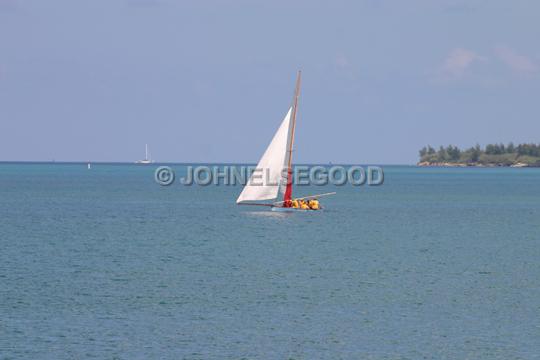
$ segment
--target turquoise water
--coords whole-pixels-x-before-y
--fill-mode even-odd
[[[156,166],[96,165],[89,171],[84,164],[0,164],[0,358],[40,359],[386,359],[536,359],[540,352],[540,169],[445,169],[385,166],[385,184],[378,187],[338,187],[338,195],[325,199],[325,212],[282,214],[234,205],[240,187],[209,187],[157,186],[152,176]],[[332,187],[297,189],[297,195],[337,190]],[[178,173],[186,170],[182,165],[172,166]]]

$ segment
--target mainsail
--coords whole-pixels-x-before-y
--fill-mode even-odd
[[[289,109],[279,128],[258,164],[254,172],[238,198],[236,203],[241,203],[247,201],[255,201],[275,199],[279,196],[283,196],[283,207],[289,207],[292,194],[292,157],[297,108],[300,85],[301,74],[299,71],[296,85],[295,94],[292,105]]]
[[[283,178],[285,164],[288,159],[287,154],[291,124],[291,120],[292,106],[287,113],[276,133],[246,185],[237,200],[237,202],[265,200],[275,199],[278,195]]]

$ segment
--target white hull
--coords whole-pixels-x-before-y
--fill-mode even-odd
[[[139,160],[134,163],[138,164],[151,164],[152,162],[151,157],[149,155],[148,146],[146,143],[145,148],[145,158],[143,160]]]

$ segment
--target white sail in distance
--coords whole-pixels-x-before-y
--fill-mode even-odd
[[[276,199],[283,179],[284,173],[283,169],[286,163],[290,132],[291,132],[291,114],[293,110],[291,106],[280,126],[259,162],[257,166],[237,200],[237,203],[248,201],[255,201]]]

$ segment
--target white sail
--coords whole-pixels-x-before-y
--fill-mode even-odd
[[[284,172],[283,171],[286,162],[287,148],[289,141],[289,134],[291,130],[291,120],[292,106],[285,117],[267,149],[257,165],[256,169],[250,178],[237,200],[237,203],[248,201],[268,200],[277,198]]]

